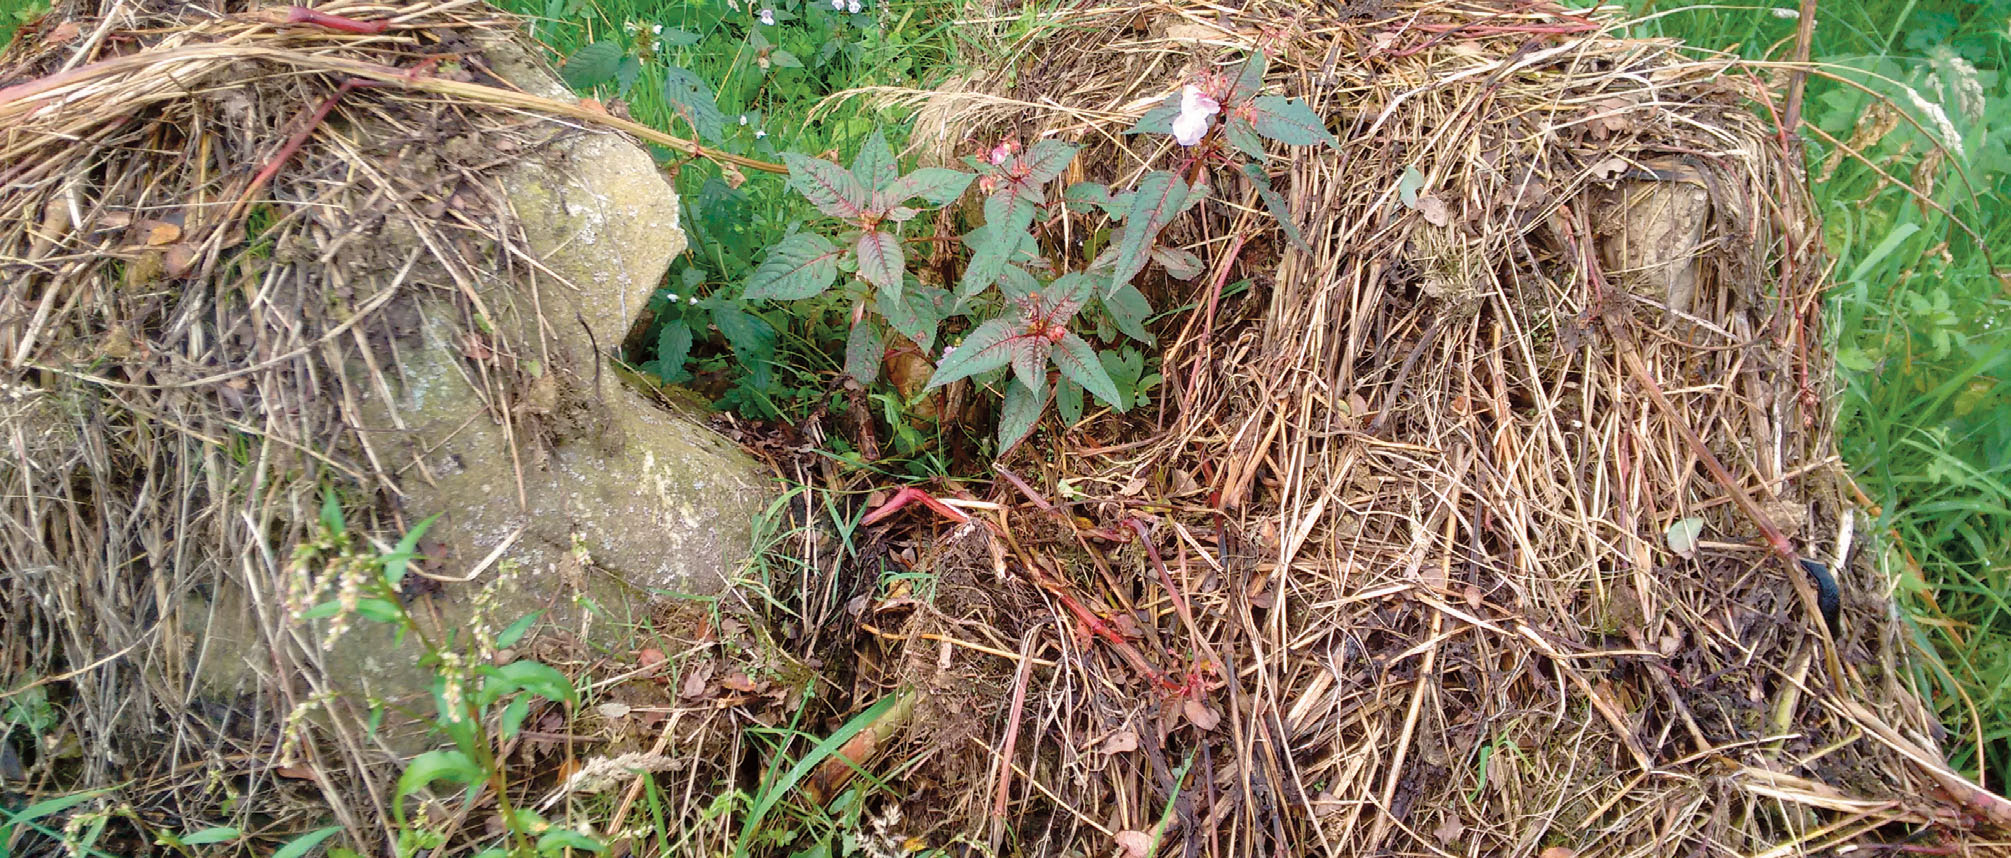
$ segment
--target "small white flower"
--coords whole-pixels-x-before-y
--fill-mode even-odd
[[[1799,18],[1799,11],[1793,8],[1777,7],[1770,10],[1771,14],[1778,18],[1790,20],[1794,20]]]
[[[847,11],[852,14],[860,14],[862,7],[860,0],[846,0]]]
[[[954,352],[956,347],[952,345],[944,345],[941,358],[946,359],[950,357]]]
[[[759,12],[758,16],[762,24],[767,25],[775,25],[775,20],[772,10],[768,9],[763,9]]]
[[[1208,130],[1211,116],[1220,111],[1220,105],[1216,100],[1201,92],[1198,87],[1189,84],[1183,88],[1180,111],[1172,123],[1172,131],[1177,142],[1183,146],[1197,145]]]
[[[661,35],[663,29],[663,25],[659,23],[652,25],[651,29],[652,35]]]
[[[845,7],[845,0],[831,0],[831,5],[834,10],[843,11]]]
[[[749,119],[747,115],[743,114],[739,116],[738,121],[739,125],[744,126],[749,125]]]
[[[700,298],[695,295],[688,297],[688,304],[696,305],[700,303]]]
[[[666,293],[669,301],[675,303],[680,300],[679,296],[673,292]]]
[[[767,135],[765,131],[761,129],[757,129],[754,136],[757,139],[765,138]]]

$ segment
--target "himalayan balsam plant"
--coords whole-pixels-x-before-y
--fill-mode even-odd
[[[1023,148],[1010,140],[964,162],[972,169],[924,168],[902,175],[884,136],[876,131],[849,166],[791,153],[784,155],[793,189],[839,226],[824,232],[795,232],[776,244],[746,283],[745,299],[801,300],[824,294],[841,281],[853,308],[844,372],[868,386],[877,378],[890,330],[929,351],[944,321],[962,316],[975,323],[959,344],[945,348],[927,388],[967,379],[987,388],[1004,387],[997,438],[1001,454],[1029,433],[1051,399],[1058,397],[1065,414],[1080,414],[1082,393],[1120,412],[1137,403],[1142,371],[1136,350],[1097,349],[1084,333],[1106,341],[1117,334],[1149,344],[1150,305],[1133,281],[1153,262],[1174,279],[1194,279],[1205,266],[1192,252],[1159,243],[1166,227],[1210,197],[1209,175],[1216,167],[1229,168],[1249,182],[1295,247],[1306,248],[1285,200],[1268,182],[1266,143],[1339,146],[1318,115],[1300,99],[1261,95],[1267,62],[1260,53],[1229,73],[1205,73],[1140,118],[1130,132],[1172,135],[1180,169],[1146,172],[1123,192],[1095,182],[1078,182],[1051,192],[1077,155],[1077,146],[1048,138]],[[951,290],[924,285],[908,269],[904,232],[927,207],[953,204],[973,188],[982,198],[983,223],[959,237],[966,251],[961,277]],[[1069,259],[1053,227],[1070,213],[1102,218],[1080,258]],[[1129,368],[1122,390],[1108,368]]]

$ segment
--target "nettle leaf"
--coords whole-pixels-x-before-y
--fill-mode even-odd
[[[975,174],[947,168],[928,167],[919,169],[892,182],[885,190],[889,202],[900,203],[912,198],[920,198],[933,205],[946,205],[958,199],[975,178]]]
[[[693,127],[697,134],[706,141],[718,143],[725,129],[725,120],[718,107],[713,89],[705,80],[689,70],[676,67],[668,67],[665,76],[664,96]]]
[[[1252,123],[1239,117],[1231,116],[1223,123],[1225,138],[1236,149],[1260,161],[1267,160],[1262,140],[1257,134]]]
[[[657,374],[666,383],[676,383],[690,379],[691,375],[683,367],[689,356],[693,342],[693,337],[688,323],[680,319],[666,322],[659,333],[657,340]]]
[[[1291,212],[1288,201],[1272,187],[1268,175],[1260,165],[1248,163],[1242,165],[1242,172],[1253,184],[1260,198],[1292,244],[1304,253],[1311,255],[1313,251],[1305,241]]]
[[[1027,385],[1014,383],[1008,386],[1001,409],[998,431],[998,456],[1003,456],[1028,435],[1037,424],[1045,403],[1044,383],[1040,388],[1030,389]]]
[[[823,236],[812,233],[794,233],[776,244],[750,277],[743,294],[746,299],[800,300],[820,294],[834,282],[838,274],[836,262],[841,252],[837,246]]]
[[[1070,272],[1054,280],[1043,293],[1044,305],[1059,311],[1064,320],[1091,299],[1096,293],[1094,278],[1080,272]]]
[[[1181,92],[1177,91],[1168,95],[1161,105],[1144,113],[1131,128],[1124,133],[1133,135],[1149,133],[1171,135],[1173,121],[1179,115],[1180,109]]]
[[[857,243],[856,250],[860,277],[882,290],[899,294],[905,269],[905,259],[899,238],[889,233],[875,230],[862,234]]]
[[[1014,319],[998,318],[981,324],[947,357],[940,362],[925,389],[932,389],[972,375],[1006,366],[1014,356],[1013,340],[1020,339],[1020,326]]]
[[[670,47],[686,47],[697,44],[702,38],[700,34],[692,31],[681,29],[667,29],[655,36],[660,45]]]
[[[1060,341],[1056,342],[1050,356],[1063,375],[1080,385],[1093,396],[1120,411],[1128,410],[1128,403],[1122,402],[1119,392],[1092,347],[1073,332],[1066,332]]]
[[[565,60],[558,70],[561,77],[567,85],[577,90],[586,90],[598,85],[614,80],[619,71],[623,53],[621,46],[612,42],[595,42],[581,48]]]
[[[1262,89],[1268,68],[1268,55],[1260,51],[1245,61],[1236,74],[1227,100],[1231,103],[1238,103],[1254,96]]]
[[[713,323],[724,337],[742,365],[749,372],[749,380],[755,388],[765,389],[772,383],[775,348],[778,337],[777,331],[767,322],[759,317],[746,312],[731,302],[709,298],[705,303],[712,311]]]
[[[1202,273],[1204,269],[1202,261],[1197,255],[1183,249],[1160,246],[1154,246],[1150,253],[1152,259],[1160,263],[1168,275],[1180,280],[1190,280]]]
[[[869,191],[879,191],[884,189],[898,177],[898,168],[892,151],[886,141],[882,131],[876,129],[855,157],[851,170],[856,179]]]
[[[1143,268],[1148,258],[1148,248],[1159,232],[1182,207],[1189,190],[1187,184],[1171,172],[1157,171],[1140,178],[1130,210],[1126,218],[1125,230],[1113,271],[1110,288],[1127,283]]]
[[[918,284],[909,284],[897,297],[883,291],[876,295],[876,305],[881,315],[894,330],[914,342],[925,351],[931,350],[939,324],[946,315],[949,303],[949,293],[942,289]]]
[[[771,52],[769,56],[771,63],[777,68],[801,69],[805,67],[801,60],[788,50],[776,49]]]
[[[850,220],[859,219],[864,213],[868,198],[864,188],[853,174],[838,164],[790,152],[784,152],[782,157],[789,169],[788,184],[821,211],[830,216]]]
[[[1145,296],[1132,284],[1125,283],[1102,299],[1104,309],[1108,312],[1119,331],[1132,338],[1149,344],[1154,342],[1154,338],[1144,326],[1145,321],[1151,317],[1151,308]]]
[[[1058,140],[1046,139],[1034,143],[1019,159],[1028,168],[1029,174],[1021,180],[1030,185],[1043,185],[1061,176],[1075,157],[1079,147]]]
[[[1262,136],[1291,145],[1305,145],[1324,144],[1338,151],[1340,147],[1337,139],[1327,130],[1321,117],[1301,99],[1275,96],[1264,96],[1253,99],[1254,130]]]
[[[874,320],[865,319],[854,325],[849,333],[845,353],[845,373],[863,385],[870,386],[878,378],[885,349],[883,339]]]
[[[616,72],[615,80],[618,89],[624,96],[633,88],[640,78],[643,68],[641,61],[637,57],[626,56],[621,59]]]

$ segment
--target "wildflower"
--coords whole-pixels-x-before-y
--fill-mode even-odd
[[[860,0],[847,0],[846,4],[847,10],[850,14],[859,14],[862,10],[862,6]]]
[[[757,129],[754,135],[756,139],[761,139],[766,137],[767,133],[762,129]]]
[[[1183,146],[1197,145],[1208,130],[1210,117],[1220,111],[1220,105],[1215,99],[1205,94],[1196,86],[1188,85],[1183,88],[1180,111],[1172,123],[1172,131],[1177,142]]]
[[[759,11],[758,17],[762,24],[767,25],[774,25],[775,21],[773,11],[769,9],[763,9]]]
[[[1770,9],[1771,14],[1778,18],[1790,20],[1794,20],[1799,18],[1799,11],[1793,8],[1779,7]]]
[[[664,28],[661,23],[656,23],[651,26],[652,35],[660,36]]]
[[[944,345],[942,352],[941,359],[946,360],[954,353],[956,347],[952,345]]]
[[[749,119],[747,115],[741,114],[738,120],[739,125],[746,126],[749,124]]]
[[[845,0],[831,0],[832,8],[837,11],[843,11],[846,5]]]

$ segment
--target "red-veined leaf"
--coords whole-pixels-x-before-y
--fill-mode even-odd
[[[1188,186],[1173,173],[1158,170],[1141,178],[1126,220],[1126,228],[1111,280],[1111,288],[1130,281],[1143,267],[1148,257],[1147,250],[1159,232],[1181,208],[1188,193]]]
[[[1179,114],[1180,108],[1181,92],[1177,91],[1167,96],[1160,106],[1149,110],[1141,116],[1133,126],[1124,133],[1128,134],[1154,133],[1168,135],[1172,134],[1172,122]]]
[[[749,300],[762,299],[795,300],[812,297],[824,291],[837,276],[836,259],[840,250],[826,238],[813,233],[797,233],[787,237],[773,247],[768,256],[749,278],[744,295]]]
[[[974,295],[996,282],[1013,259],[1018,256],[1031,237],[1023,228],[1014,230],[1007,223],[994,221],[976,229],[964,237],[972,252],[966,264],[966,269],[958,288],[961,295],[968,296]]]
[[[870,231],[861,235],[856,246],[856,251],[860,276],[868,282],[882,290],[898,295],[902,284],[902,278],[905,268],[905,261],[899,238],[889,233],[880,231]]]
[[[895,330],[913,341],[925,351],[931,348],[939,325],[950,302],[948,293],[944,290],[924,285],[905,286],[900,296],[891,296],[883,291],[876,294],[876,303],[880,313]]]
[[[904,223],[916,217],[919,213],[916,209],[905,206],[892,206],[886,212],[887,220],[898,223]]]
[[[1067,332],[1055,345],[1049,356],[1062,374],[1080,385],[1093,396],[1120,411],[1127,410],[1126,404],[1122,404],[1115,384],[1102,365],[1093,348],[1073,332]]]
[[[1227,102],[1234,104],[1253,97],[1263,88],[1264,79],[1268,68],[1268,56],[1260,51],[1247,59],[1239,69],[1233,81]]]
[[[1127,283],[1103,298],[1103,306],[1110,315],[1119,331],[1132,338],[1150,344],[1155,339],[1143,325],[1152,313],[1149,302],[1135,286]]]
[[[971,332],[960,345],[939,363],[927,386],[931,389],[979,373],[1006,365],[1013,358],[1013,341],[1019,339],[1020,325],[1014,320],[1001,318],[985,322]]]
[[[1230,116],[1223,124],[1225,138],[1234,147],[1260,161],[1267,159],[1262,140],[1256,133],[1251,123],[1239,117]]]
[[[1326,128],[1322,119],[1303,100],[1276,96],[1264,96],[1253,99],[1254,129],[1259,135],[1291,145],[1305,145],[1324,144],[1338,151],[1338,141]]]
[[[1048,139],[1036,142],[1020,157],[1030,173],[1022,180],[1029,184],[1039,186],[1062,176],[1077,153],[1077,146],[1056,140]]]
[[[865,189],[851,172],[838,164],[785,151],[783,158],[790,171],[787,183],[821,211],[830,216],[856,221],[863,213],[868,199]]]
[[[1030,388],[1044,387],[1046,373],[1048,348],[1043,347],[1038,343],[1031,343],[1032,338],[1027,338],[1029,343],[1015,346],[1012,352],[1011,365],[1014,373],[1022,384]]]
[[[958,199],[975,177],[972,173],[945,168],[929,167],[919,169],[892,182],[885,190],[889,202],[898,204],[912,198],[920,198],[933,205],[946,205]]]

